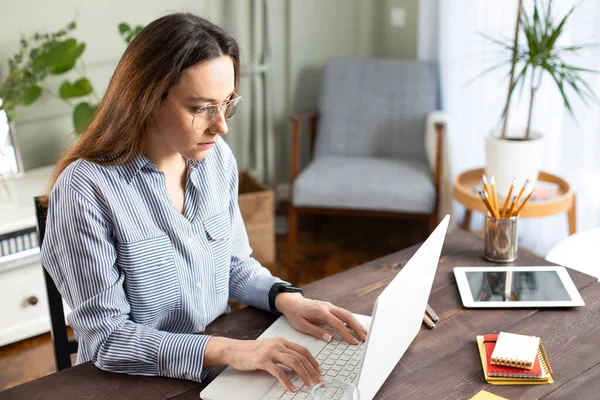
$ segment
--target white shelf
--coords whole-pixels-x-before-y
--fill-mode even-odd
[[[11,232],[37,226],[33,197],[43,194],[48,184],[51,175],[55,166],[47,166],[27,171],[21,179],[8,179],[6,182],[10,195],[9,199],[4,198],[0,199],[0,235]]]

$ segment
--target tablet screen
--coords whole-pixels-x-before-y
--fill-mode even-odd
[[[472,294],[473,300],[477,302],[506,301],[570,301],[572,300],[562,283],[561,279],[556,271],[514,271],[510,272],[504,271],[466,271],[466,277]]]

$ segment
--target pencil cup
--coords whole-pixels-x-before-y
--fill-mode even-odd
[[[484,257],[488,260],[493,262],[506,263],[515,261],[518,253],[518,217],[514,216],[509,218],[496,218],[488,214],[485,220],[485,242]]]

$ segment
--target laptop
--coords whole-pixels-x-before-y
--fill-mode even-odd
[[[367,341],[358,345],[351,345],[343,340],[340,334],[332,330],[332,340],[328,343],[297,331],[289,324],[284,315],[276,320],[258,339],[281,337],[306,347],[320,363],[325,380],[339,380],[352,383],[358,386],[362,400],[372,400],[420,330],[450,219],[448,214],[397,275],[377,298],[373,310],[372,317],[356,314],[355,316],[368,330]],[[302,380],[292,371],[283,367],[298,390],[293,393],[287,392],[277,379],[264,371],[240,371],[228,367],[200,393],[200,397],[205,400],[226,400],[230,399],[271,400],[309,399],[311,388],[304,385]],[[332,394],[332,399],[336,399],[336,394]]]

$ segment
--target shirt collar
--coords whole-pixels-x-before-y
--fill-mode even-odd
[[[145,168],[145,167],[155,171],[159,171],[158,170],[154,163],[148,157],[141,153],[135,160],[129,163],[116,166],[121,174],[129,185],[141,169]],[[205,159],[201,160],[197,160],[187,159],[188,166],[193,170],[195,170],[203,163]]]
[[[148,165],[150,167],[156,170],[156,167],[152,161],[143,154],[140,154],[136,159],[128,163],[117,166],[118,170],[125,179],[128,184],[131,182],[141,169]]]

